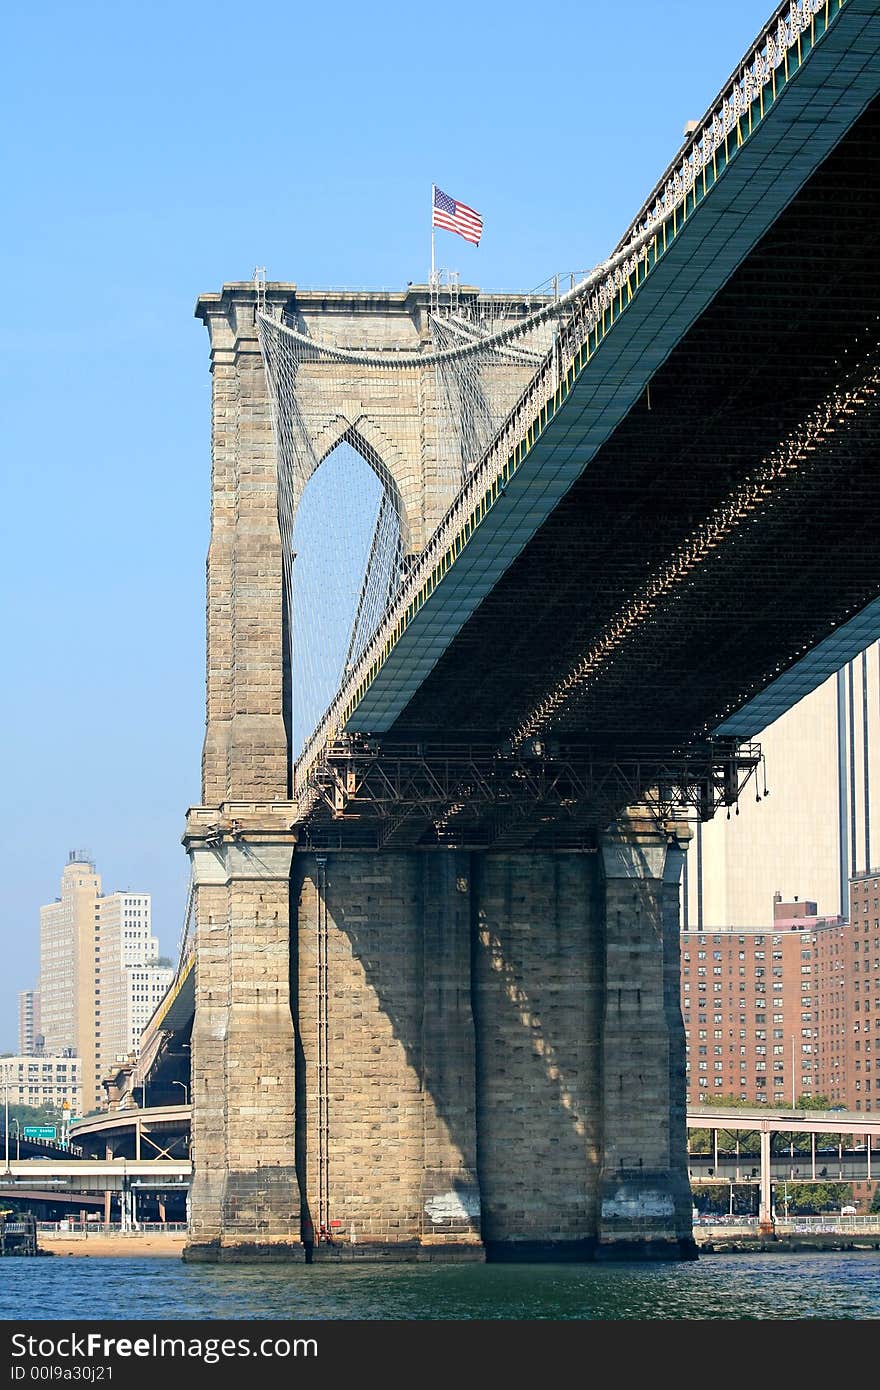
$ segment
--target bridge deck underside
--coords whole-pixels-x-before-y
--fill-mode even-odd
[[[496,749],[527,731],[572,748],[581,785],[597,785],[590,759],[605,759],[600,796],[582,793],[505,808],[464,775],[440,810],[430,788],[439,764],[428,765],[408,801],[380,807],[379,845],[454,843],[495,846],[567,847],[595,843],[595,833],[651,781],[652,761],[714,746],[712,733],[724,719],[880,594],[880,474],[876,467],[880,429],[876,396],[867,389],[804,447],[789,446],[854,371],[860,382],[875,375],[880,330],[880,264],[875,245],[880,197],[880,104],[877,98],[850,128],[654,373],[649,385],[451,642],[379,742],[394,782],[397,758],[422,745],[434,756],[444,747]],[[343,811],[326,794],[302,836],[310,844],[376,844],[376,803],[344,799]],[[715,543],[706,544],[705,523],[786,451],[796,464],[772,480]],[[730,761],[724,775],[728,792],[743,770]],[[641,613],[635,605],[653,583],[656,591]],[[690,551],[693,562],[674,577],[675,563]],[[333,774],[344,780],[352,770],[340,764]]]
[[[393,726],[393,737],[502,737],[516,727],[601,639],[635,594],[668,567],[669,558],[738,485],[750,477],[820,404],[853,363],[877,346],[880,309],[880,262],[875,247],[880,187],[880,103],[874,102],[780,217],[651,380],[650,393],[641,398],[451,644]],[[665,595],[583,685],[573,690],[545,731],[586,739],[607,749],[637,749],[642,741],[673,746],[706,734],[751,694],[880,592],[880,473],[876,468],[879,417],[870,399],[845,419],[760,506]]]

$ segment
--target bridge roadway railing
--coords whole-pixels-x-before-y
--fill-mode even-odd
[[[880,1215],[857,1215],[839,1216],[833,1213],[815,1215],[776,1217],[773,1228],[777,1234],[814,1233],[857,1234],[880,1233]]]
[[[775,1217],[773,1224],[773,1236],[824,1234],[859,1236],[880,1236],[880,1216],[841,1216],[833,1212],[813,1216]],[[693,1228],[695,1233],[705,1238],[715,1236],[735,1237],[739,1235],[754,1236],[759,1233],[761,1224],[759,1216],[706,1214],[694,1217]]]
[[[27,1136],[17,1131],[10,1131],[8,1138],[8,1149],[10,1153],[14,1150],[20,1151],[21,1147],[30,1148],[37,1148],[48,1157],[59,1156],[59,1157],[80,1156],[83,1152],[82,1147],[72,1142],[67,1144],[57,1141],[36,1137]],[[4,1129],[0,1128],[0,1157],[4,1156],[7,1151],[7,1135]]]
[[[136,1089],[143,1084],[153,1067],[165,1036],[174,1031],[174,1027],[167,1024],[168,1016],[191,977],[195,961],[195,943],[191,940],[185,943],[174,979],[141,1034],[138,1056],[132,1067],[130,1082],[131,1088]]]
[[[176,1000],[194,964],[195,956],[195,942],[190,942],[180,961],[174,980],[148,1022],[141,1036],[140,1045],[141,1054],[138,1060],[141,1060],[146,1046],[158,1041],[158,1036],[162,1031],[162,1023]]]
[[[78,1234],[83,1235],[132,1234],[132,1226],[122,1222],[110,1222],[106,1223],[101,1220],[84,1221],[63,1218],[56,1221],[38,1221],[36,1226],[38,1234]],[[184,1221],[152,1222],[138,1221],[135,1225],[135,1231],[140,1234],[175,1233],[185,1234],[188,1230],[188,1223]]]
[[[798,70],[814,46],[849,0],[794,0],[780,5],[647,200],[612,256],[569,292],[496,336],[448,352],[464,354],[503,344],[552,316],[560,319],[561,329],[544,363],[475,467],[414,567],[389,612],[304,747],[294,769],[294,796],[299,820],[307,816],[318,798],[309,778],[329,742],[338,737],[400,637],[437,587],[528,453],[571,392],[574,382],[655,266]],[[302,340],[322,355],[388,367],[416,361],[428,366],[431,355],[374,355],[321,347],[308,338]]]
[[[191,1159],[172,1159],[157,1157],[136,1159],[124,1158],[102,1159],[89,1158],[68,1162],[58,1159],[11,1160],[8,1169],[0,1167],[0,1180],[24,1179],[31,1183],[39,1183],[48,1179],[71,1179],[84,1189],[133,1178],[143,1178],[165,1182],[189,1180],[193,1167]]]

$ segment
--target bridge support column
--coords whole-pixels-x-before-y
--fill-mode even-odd
[[[294,1039],[290,1000],[290,867],[293,847],[285,693],[289,670],[284,611],[282,544],[278,518],[277,468],[268,389],[257,337],[255,287],[232,286],[200,300],[196,310],[210,334],[212,385],[211,533],[207,561],[206,626],[207,648],[206,725],[202,762],[202,806],[189,810],[184,841],[193,862],[196,930],[196,1006],[192,1039],[193,1179],[187,1260],[301,1255],[299,1197],[294,1155]],[[287,303],[292,286],[270,290],[272,304]]]
[[[293,863],[296,906],[298,1094],[297,1156],[304,1201],[303,1236],[312,1259],[482,1259],[476,1167],[473,1030],[470,1003],[470,891],[468,854],[298,852]]]
[[[483,1258],[480,1191],[477,1174],[474,1022],[471,1001],[471,931],[472,897],[471,854],[453,852],[422,854],[423,916],[422,1056],[424,1113],[421,1245],[443,1256],[456,1253],[467,1258]]]
[[[123,1178],[123,1183],[120,1195],[120,1230],[124,1233],[130,1232],[133,1227],[133,1194],[127,1178]]]
[[[184,1251],[185,1261],[302,1257],[299,1193],[294,1153],[294,1038],[290,999],[290,867],[294,842],[281,807],[247,808],[249,819],[263,822],[264,830],[214,834],[191,812],[185,839],[193,862],[196,900],[196,1008],[191,1044],[193,1113],[192,1146],[194,1173],[191,1194],[190,1239]]]
[[[771,1138],[770,1129],[761,1127],[760,1136],[759,1218],[759,1230],[761,1235],[774,1235],[774,1220],[772,1202],[771,1161]]]
[[[680,1005],[678,884],[688,835],[687,826],[674,824],[664,834],[649,820],[633,816],[622,819],[603,836],[601,848],[605,882],[605,994],[602,1033],[602,1158],[597,1258],[694,1258],[697,1252],[692,1232],[692,1202],[687,1172],[684,1036]]]
[[[601,903],[596,854],[512,852],[474,854],[475,919],[473,983],[477,1049],[478,1147],[486,1257],[496,1260],[590,1260],[595,1250],[598,1175],[601,1146],[600,1028],[603,993]]]

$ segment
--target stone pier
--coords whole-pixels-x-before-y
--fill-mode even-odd
[[[664,831],[648,820],[630,815],[604,835],[601,848],[604,885],[604,997],[600,1069],[602,1077],[602,1154],[597,1231],[598,1258],[696,1256],[692,1227],[692,1200],[687,1176],[684,1035],[680,1009],[679,920],[679,879],[690,830],[685,824],[672,824]]]
[[[307,1234],[313,1257],[482,1259],[476,1165],[474,1047],[470,997],[470,917],[469,856],[382,853],[297,854],[294,863],[298,994],[296,1025],[303,1076],[299,1147]]]
[[[198,903],[196,1023],[193,1036],[194,1178],[189,1259],[274,1257],[315,1259],[539,1259],[688,1258],[693,1252],[686,1164],[682,1029],[678,1003],[677,875],[683,852],[682,836],[630,821],[605,837],[601,853],[317,852],[296,849],[281,805],[228,804],[217,845],[206,807],[191,811],[187,838],[196,868]]]
[[[507,853],[475,855],[474,995],[478,1065],[478,1154],[483,1203],[483,1236],[491,1258],[590,1258],[596,1237],[597,1185],[602,1142],[600,1045],[603,992],[601,904],[596,855]]]
[[[196,924],[196,1008],[191,1042],[192,1152],[194,1166],[188,1259],[230,1260],[255,1254],[287,1258],[301,1253],[300,1194],[295,1165],[295,1056],[290,994],[290,870],[294,839],[277,807],[233,806],[238,824],[221,840],[205,812],[189,814],[187,841],[193,863]]]

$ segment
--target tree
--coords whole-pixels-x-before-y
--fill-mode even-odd
[[[782,1156],[786,1154],[805,1154],[811,1152],[811,1137],[809,1133],[790,1131],[779,1131],[771,1134],[771,1153],[775,1156]]]
[[[57,1126],[61,1124],[61,1108],[45,1104],[36,1107],[21,1103],[9,1103],[9,1109],[10,1129],[12,1120],[17,1120],[22,1128],[26,1125],[31,1126],[42,1126],[53,1125]]]
[[[811,1152],[811,1135],[803,1132],[784,1132],[780,1131],[773,1136],[771,1142],[771,1151],[775,1154],[781,1154],[787,1149],[802,1153]],[[798,1097],[795,1109],[806,1111],[827,1111],[830,1107],[830,1097],[824,1094],[816,1095],[803,1093]],[[839,1135],[826,1135],[826,1141],[837,1144],[839,1140]]]
[[[782,1213],[786,1199],[790,1215],[816,1215],[825,1212],[839,1212],[842,1206],[852,1203],[852,1184],[827,1182],[788,1182],[784,1184],[777,1181],[775,1185],[775,1204],[778,1215]]]
[[[731,1213],[731,1184],[727,1182],[702,1182],[692,1187],[693,1204],[701,1216],[726,1215]],[[733,1183],[732,1215],[756,1215],[759,1198],[759,1190],[755,1183]]]
[[[718,1133],[718,1145],[721,1152],[735,1153],[739,1144],[739,1153],[744,1156],[750,1156],[760,1153],[760,1141],[758,1132],[750,1130],[720,1129]],[[729,1094],[713,1098],[713,1106],[719,1108],[737,1109],[739,1108],[754,1109],[754,1103],[742,1100],[736,1096]],[[696,1131],[697,1134],[706,1136],[705,1147],[698,1148],[692,1142],[691,1151],[695,1153],[709,1153],[712,1149],[711,1136],[709,1131]]]
[[[871,1214],[880,1214],[880,1182],[875,1186],[869,1210]]]

